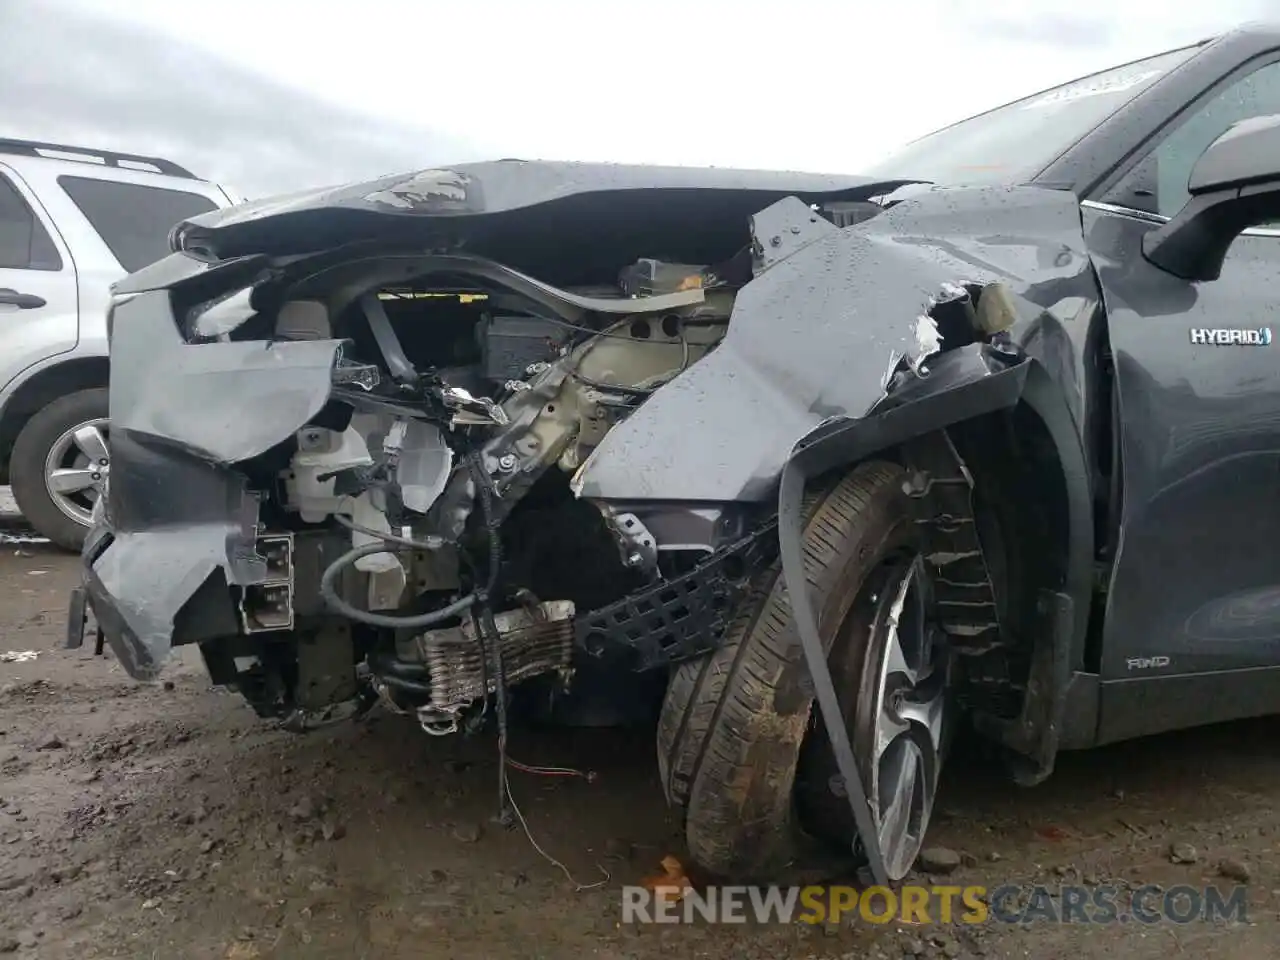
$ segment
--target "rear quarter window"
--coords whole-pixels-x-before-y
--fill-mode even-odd
[[[186,219],[216,209],[216,204],[207,197],[191,192],[100,179],[63,176],[58,178],[59,184],[84,215],[122,267],[132,273],[164,257],[169,253],[168,236],[173,226]]]
[[[20,269],[57,271],[62,268],[61,258],[45,227],[8,177],[0,175],[0,269]]]

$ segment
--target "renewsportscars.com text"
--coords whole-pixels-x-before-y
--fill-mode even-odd
[[[831,924],[844,922],[932,924],[1139,923],[1247,922],[1247,896],[1243,885],[1225,892],[1216,887],[1146,885],[1130,888],[1113,885],[1061,885],[1055,886],[1010,884],[998,886],[906,886],[898,890],[875,886],[862,890],[849,886],[768,887],[727,886],[683,890],[629,886],[622,887],[622,922],[627,923],[790,923]]]

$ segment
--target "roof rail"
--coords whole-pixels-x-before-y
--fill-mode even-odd
[[[49,152],[68,155],[52,158],[92,163],[124,169],[134,169],[123,164],[149,165],[161,174],[193,180],[200,179],[186,169],[171,161],[159,158],[61,144],[5,138],[0,138],[0,154],[40,157],[45,152]]]

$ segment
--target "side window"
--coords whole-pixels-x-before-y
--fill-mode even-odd
[[[1261,67],[1231,83],[1178,121],[1177,125],[1111,193],[1116,202],[1167,217],[1175,216],[1190,197],[1186,188],[1193,166],[1209,145],[1237,121],[1257,116],[1280,113],[1280,63],[1272,63]]]
[[[62,269],[61,258],[47,230],[12,182],[6,177],[0,174],[0,268],[57,271]]]
[[[171,229],[181,221],[216,209],[216,203],[204,196],[189,192],[86,177],[60,176],[57,181],[97,232],[120,265],[129,272],[134,272],[170,254],[168,237]]]

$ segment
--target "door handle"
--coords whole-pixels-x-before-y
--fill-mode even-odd
[[[20,309],[32,309],[46,306],[47,302],[44,298],[31,294],[21,293],[9,288],[0,288],[0,305],[8,305],[15,306]]]

